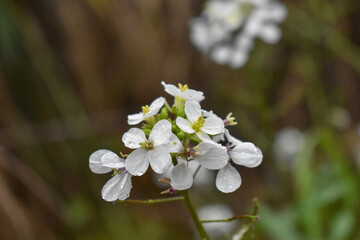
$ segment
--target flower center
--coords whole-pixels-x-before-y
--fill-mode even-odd
[[[187,84],[183,85],[180,83],[179,82],[178,86],[181,92],[185,92],[183,91],[188,90],[188,85]]]
[[[195,132],[197,132],[201,129],[205,122],[205,118],[204,120],[203,116],[200,116],[197,120],[197,121],[192,124],[192,127]]]
[[[146,106],[142,106],[143,115],[144,115],[150,111],[150,109],[148,105],[144,105]]]
[[[192,159],[200,154],[199,153],[198,151],[197,153],[198,146],[197,146],[193,148],[192,149],[188,148],[185,150],[184,155],[186,156],[187,160]]]
[[[112,176],[115,176],[116,174],[120,174],[121,172],[126,170],[125,167],[121,167],[123,168],[117,168],[119,169],[114,168],[112,169],[113,173]]]
[[[154,146],[153,147],[153,142],[150,142],[146,141],[142,143],[140,143],[141,148],[148,150],[152,150]]]

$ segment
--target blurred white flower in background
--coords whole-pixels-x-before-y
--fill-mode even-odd
[[[234,216],[234,214],[230,208],[226,205],[222,204],[209,204],[211,205],[206,205],[200,208],[198,212],[199,218],[202,220],[214,220],[221,219],[230,218]],[[212,239],[213,238],[224,239],[225,235],[228,235],[236,226],[236,222],[214,222],[212,223],[204,223],[203,225],[205,229]]]
[[[274,148],[275,158],[280,168],[287,170],[292,170],[295,166],[295,159],[304,142],[304,134],[297,129],[293,127],[287,127],[280,130],[275,137],[274,144]]]
[[[283,4],[269,0],[210,0],[206,2],[204,11],[197,17],[193,18],[190,22],[190,39],[197,49],[206,54],[209,54],[213,61],[219,64],[227,64],[234,68],[240,68],[247,62],[249,53],[253,46],[253,42],[256,37],[269,44],[273,44],[279,41],[281,37],[281,31],[277,25],[285,20],[287,13],[287,9]]]

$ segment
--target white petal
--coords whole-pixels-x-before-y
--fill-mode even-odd
[[[120,197],[121,197],[120,201],[125,199],[129,196],[131,188],[131,178],[130,180],[131,175],[125,171],[120,174],[118,174],[111,178],[104,186],[101,193],[104,200],[107,201],[111,202],[116,200]]]
[[[125,166],[124,163],[125,160],[121,158],[116,154],[110,151],[109,151],[102,156],[101,161],[102,165],[111,169],[113,168],[118,169],[118,168],[122,168]]]
[[[112,169],[108,167],[104,167],[101,161],[102,156],[111,151],[103,149],[99,150],[98,150],[92,153],[89,158],[89,168],[90,168],[92,172],[100,174],[107,173],[111,171]]]
[[[229,62],[229,60],[231,60],[233,53],[233,49],[232,49],[228,46],[224,45],[226,46],[219,46],[215,47],[213,51],[211,53],[211,57],[213,61],[219,64],[224,64]]]
[[[286,7],[282,4],[281,3],[277,3],[273,2],[269,7],[269,13],[271,14],[271,18],[273,21],[280,22],[284,21],[287,15],[287,11]]]
[[[255,167],[259,165],[262,161],[263,156],[260,149],[259,149],[253,144],[249,142],[242,142],[244,143],[237,144],[234,149],[232,149],[229,153],[229,155],[233,162],[239,165],[242,165],[248,167]]]
[[[158,110],[164,105],[165,101],[166,101],[164,97],[160,97],[156,99],[150,104],[150,107],[149,105],[150,110],[153,109],[158,109]]]
[[[216,135],[211,138],[214,142],[218,143],[226,141],[225,140],[225,134],[223,133]]]
[[[146,141],[146,137],[144,132],[141,129],[137,128],[131,128],[123,135],[122,140],[123,141],[125,146],[132,149],[138,148],[140,147],[140,143],[142,143]]]
[[[196,134],[200,139],[201,140],[204,142],[208,142],[213,143],[215,142],[208,136],[208,134],[200,130],[201,131],[196,132]]]
[[[149,165],[148,152],[147,150],[140,148],[137,149],[130,153],[125,162],[125,169],[133,175],[138,176],[140,176],[144,174],[148,168]]]
[[[171,186],[176,189],[179,190],[183,190],[188,189],[192,186],[193,182],[193,176],[189,168],[183,163],[180,163],[174,167],[171,173],[170,179],[171,181]]]
[[[121,188],[121,178],[120,174],[117,174],[108,181],[106,183],[103,187],[101,192],[102,196],[102,198],[106,201],[110,201],[108,202],[114,201],[118,199],[118,194]]]
[[[166,92],[171,95],[174,96],[179,96],[181,92],[180,89],[175,86],[171,84],[166,84],[166,83],[162,81],[161,83],[164,87],[165,91]]]
[[[176,135],[172,133],[170,139],[169,138],[168,148],[171,153],[179,153],[183,152],[184,149],[179,139]]]
[[[202,110],[203,116],[204,117],[206,118],[214,116],[216,117],[218,116],[214,113],[212,112],[214,111],[210,111]]]
[[[231,164],[227,164],[226,166],[218,171],[216,179],[216,186],[221,192],[228,193],[234,192],[236,190],[240,187],[242,181],[239,173],[238,172]]]
[[[151,103],[151,105],[149,107],[149,112],[144,115],[144,118],[146,118],[154,115],[157,114],[164,104],[166,100],[164,99],[166,98],[160,97],[156,99]]]
[[[124,174],[123,179],[124,183],[123,187],[118,196],[119,201],[120,200],[124,200],[127,199],[130,195],[131,187],[132,189],[132,184],[131,179],[132,175],[126,171],[124,171],[119,175]]]
[[[144,120],[144,116],[142,112],[139,113],[128,115],[128,124],[131,125],[135,125],[139,123]]]
[[[160,174],[163,173],[171,166],[172,162],[171,155],[170,156],[169,148],[165,145],[159,145],[161,146],[154,147],[154,149],[149,151],[149,159],[151,166],[151,167],[155,172]]]
[[[227,150],[226,148],[218,144],[214,143],[203,142],[198,145],[197,153],[198,151],[199,155],[194,158],[199,161],[202,166],[209,169],[214,170],[222,168],[228,163],[228,159]]]
[[[168,143],[172,132],[172,126],[170,122],[168,120],[164,119],[157,122],[152,129],[149,136],[149,141],[152,141],[155,147],[156,146],[163,144]]]
[[[229,131],[228,131],[226,128],[224,133],[227,141],[232,144],[234,145],[241,144],[242,142],[242,141],[230,135]]]
[[[198,102],[202,101],[205,97],[203,96],[203,92],[194,90],[192,89],[188,89],[181,93],[181,97],[189,101],[194,101]]]
[[[183,131],[187,133],[191,133],[190,134],[195,132],[192,128],[191,123],[187,120],[181,117],[177,117],[176,122],[177,126]]]
[[[281,37],[281,31],[277,26],[273,25],[267,25],[263,27],[261,33],[260,31],[258,37],[260,38],[265,42],[269,44],[273,44],[277,42],[278,42]]]
[[[205,122],[202,128],[203,131],[211,135],[214,135],[222,133],[224,130],[224,123],[222,119],[218,117],[213,116],[208,118],[207,119],[206,117]]]
[[[233,68],[239,68],[245,65],[245,64],[248,60],[249,56],[248,51],[246,48],[245,51],[241,49],[237,49],[232,58],[230,62],[230,66]]]
[[[186,101],[185,104],[185,112],[187,117],[192,123],[198,120],[199,117],[202,116],[201,112],[201,108],[200,104],[194,101]]]
[[[253,168],[258,166],[262,163],[263,157],[262,151],[257,147],[256,146],[257,150],[258,157],[257,161],[254,161],[253,164],[250,164],[246,165],[246,167]]]

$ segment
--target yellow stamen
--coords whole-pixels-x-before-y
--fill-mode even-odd
[[[150,111],[150,109],[148,105],[146,105],[142,107],[143,115],[144,115]]]
[[[143,142],[139,144],[141,148],[145,149],[146,150],[152,150],[153,148],[153,143],[151,142],[150,142],[147,141]]]
[[[183,85],[180,83],[178,85],[181,92],[185,92],[183,91],[188,90],[188,85],[187,84]]]
[[[226,124],[231,126],[236,125],[237,125],[237,122],[234,121],[236,120],[235,117],[232,117],[232,112],[230,112],[226,117],[227,122]]]
[[[196,146],[192,149],[196,152],[194,154],[195,158],[197,156],[199,156],[198,148],[200,147]]]
[[[192,124],[192,127],[195,132],[197,132],[201,129],[205,122],[205,119],[201,116],[200,116],[197,121]]]

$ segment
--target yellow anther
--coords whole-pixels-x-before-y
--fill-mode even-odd
[[[175,142],[173,142],[173,145],[177,145],[177,143]]]
[[[237,122],[234,121],[236,120],[235,117],[232,117],[232,112],[230,112],[226,117],[226,121],[227,119],[226,124],[227,125],[231,125],[229,126],[237,125]]]
[[[197,146],[193,147],[194,150],[197,151],[199,147]]]
[[[205,122],[205,119],[201,116],[200,116],[197,121],[192,124],[192,127],[195,132],[197,132],[201,129]]]
[[[150,111],[150,109],[148,105],[146,105],[142,107],[143,115],[144,115]]]
[[[180,83],[178,85],[181,92],[185,92],[183,91],[188,90],[188,85],[187,84],[183,85]]]

